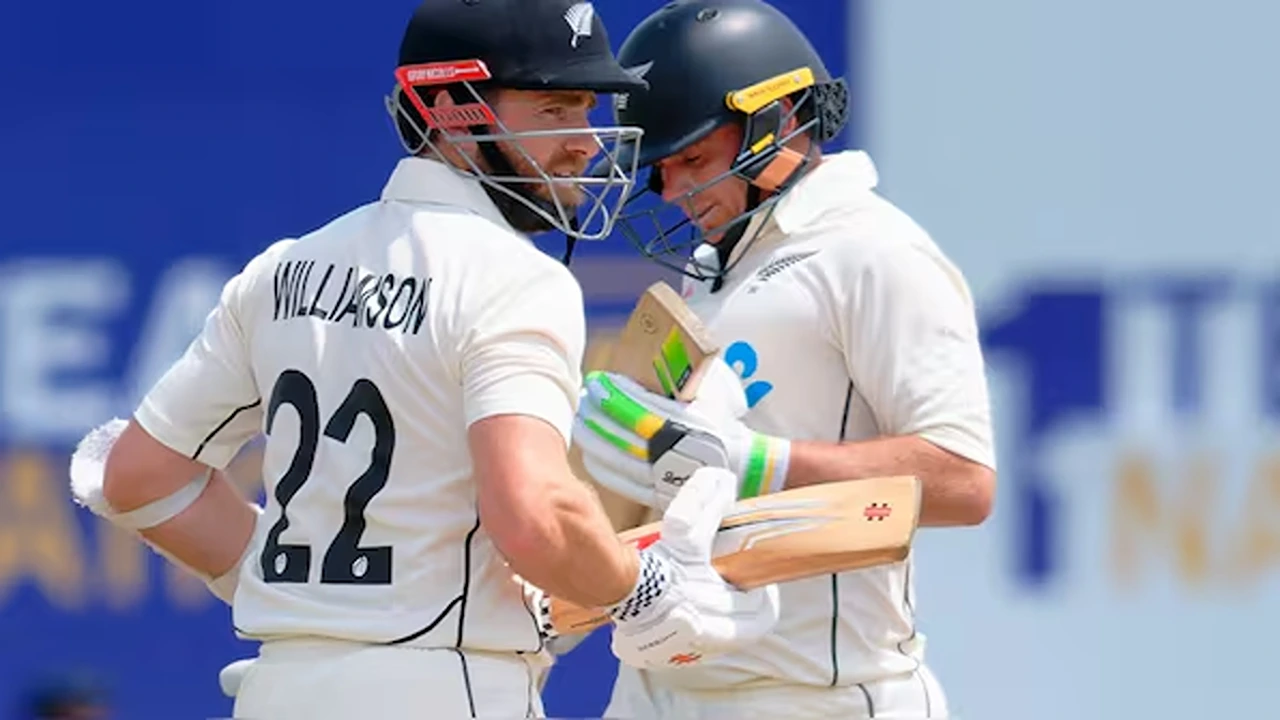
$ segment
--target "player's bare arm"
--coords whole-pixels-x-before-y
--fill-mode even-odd
[[[585,606],[605,606],[617,604],[636,584],[639,567],[637,551],[620,543],[592,490],[572,476],[565,455],[563,439],[553,426],[537,418],[519,415],[499,415],[474,423],[469,430],[469,443],[475,467],[481,520],[495,543],[517,574],[550,594]]]
[[[203,490],[191,504],[168,521],[140,531],[144,539],[167,552],[184,565],[204,576],[214,578],[223,576],[237,566],[252,536],[257,514],[230,482],[227,475],[178,453],[154,439],[135,422],[131,422],[116,441],[107,459],[104,475],[103,496],[112,509],[119,513],[133,512],[181,492],[197,478],[212,473]]]
[[[947,450],[917,436],[900,436],[845,443],[792,441],[789,470],[783,487],[792,488],[851,479],[871,478],[889,475],[912,474],[920,478],[922,485],[921,524],[931,526],[959,526],[981,524],[991,512],[994,496],[996,475],[993,469]]]

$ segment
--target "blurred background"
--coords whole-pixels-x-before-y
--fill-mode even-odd
[[[1280,246],[1280,96],[1276,91],[1280,5],[1259,0],[1133,0],[914,2],[899,0],[777,0],[853,87],[857,117],[837,146],[866,148],[880,166],[882,191],[924,225],[967,274],[978,301],[992,383],[1001,468],[997,512],[981,529],[925,531],[918,536],[918,608],[932,663],[960,717],[987,720],[1263,716],[1272,703],[1274,655],[1280,641]],[[10,0],[0,4],[0,581],[0,717],[171,719],[229,715],[216,683],[220,666],[255,650],[232,636],[227,610],[132,542],[70,505],[65,488],[69,450],[87,427],[124,414],[193,337],[224,281],[268,243],[303,233],[377,196],[400,150],[382,108],[401,31],[415,0],[180,3]],[[598,350],[657,272],[620,240],[580,247],[575,269],[584,284]],[[545,691],[550,713],[580,717],[602,711],[615,669],[600,633],[562,660]],[[596,0],[616,45],[658,0]]]

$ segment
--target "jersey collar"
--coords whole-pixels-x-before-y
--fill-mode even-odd
[[[405,157],[400,160],[383,190],[381,200],[437,204],[463,208],[483,217],[505,229],[517,234],[500,212],[478,180],[465,172],[439,160],[419,157]]]

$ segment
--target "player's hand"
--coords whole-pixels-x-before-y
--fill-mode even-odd
[[[662,521],[660,540],[640,552],[641,570],[635,589],[608,613],[615,622],[611,649],[623,663],[643,669],[660,669],[694,664],[712,655],[736,650],[759,640],[773,629],[779,617],[779,598],[776,584],[744,592],[732,586],[711,566],[712,543],[724,515],[733,505],[736,479],[724,469],[706,468],[694,472],[668,507]]]
[[[706,466],[727,468],[740,478],[738,498],[746,498],[779,490],[784,484],[790,451],[790,441],[751,431],[740,419],[747,411],[746,399],[736,373],[717,357],[705,373],[696,401],[686,404],[648,391],[629,378],[614,373],[592,372],[586,376],[572,435],[582,452],[584,465],[596,481],[631,500],[663,510],[695,469]]]

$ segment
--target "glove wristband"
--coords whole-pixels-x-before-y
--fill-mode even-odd
[[[743,499],[780,491],[785,484],[788,469],[791,444],[789,440],[754,432],[748,439],[747,446],[742,456],[744,460],[738,497]]]
[[[641,551],[639,555],[640,566],[636,585],[629,595],[607,612],[616,624],[632,620],[640,616],[660,599],[671,585],[673,580],[669,565],[665,560],[650,552]]]

